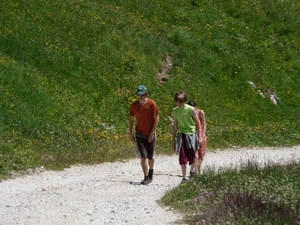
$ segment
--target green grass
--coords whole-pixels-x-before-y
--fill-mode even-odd
[[[135,146],[128,141],[129,105],[136,99],[135,89],[138,84],[145,84],[150,90],[150,97],[157,101],[160,111],[157,150],[158,154],[171,154],[171,122],[169,118],[174,105],[173,96],[179,90],[187,91],[190,99],[194,99],[207,114],[208,149],[223,149],[233,146],[247,147],[258,146],[291,146],[300,144],[300,85],[300,41],[299,20],[300,2],[296,0],[238,0],[227,1],[219,0],[208,1],[198,0],[157,0],[147,1],[101,0],[55,0],[51,1],[35,0],[2,0],[0,4],[0,180],[8,178],[12,172],[43,166],[47,169],[61,169],[77,163],[92,164],[135,157]],[[252,165],[241,171],[208,172],[186,186],[181,186],[165,196],[163,201],[181,211],[194,213],[189,222],[193,224],[204,219],[213,224],[235,221],[240,224],[296,224],[299,217],[299,175],[299,163],[280,167],[274,166],[261,170]],[[165,84],[158,84],[156,73],[161,67],[164,54],[171,54],[173,67]],[[277,105],[259,95],[257,90],[275,92],[280,99]],[[252,88],[248,81],[254,82],[257,88]]]
[[[291,162],[286,165],[270,164],[266,163],[263,168],[258,162],[250,161],[248,163],[242,164],[239,170],[235,168],[215,170],[209,168],[205,170],[203,175],[197,176],[195,178],[183,183],[176,188],[170,191],[162,198],[161,203],[180,211],[184,214],[184,221],[188,224],[273,224],[281,225],[286,224],[299,224],[300,206],[300,194],[299,196],[300,180],[298,174],[300,162]]]
[[[0,5],[0,176],[7,176],[13,170],[22,170],[39,166],[51,169],[63,168],[76,163],[97,163],[135,157],[135,146],[127,141],[129,106],[136,98],[135,89],[138,84],[146,84],[150,90],[150,97],[156,100],[159,106],[161,118],[158,130],[158,154],[171,154],[171,123],[169,119],[174,104],[173,94],[182,89],[205,110],[207,117],[209,148],[226,148],[232,146],[289,146],[298,145],[300,141],[299,73],[300,69],[299,53],[300,49],[299,20],[300,3],[296,0],[282,1],[197,1],[125,1],[121,0],[99,1],[64,0],[42,1],[2,0]],[[171,55],[173,67],[165,84],[158,84],[155,74],[161,68],[162,58],[166,53]],[[270,89],[281,99],[277,105],[259,95],[258,90],[265,92]],[[257,88],[253,89],[247,81],[255,82]]]

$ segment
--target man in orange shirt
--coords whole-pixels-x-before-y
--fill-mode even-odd
[[[134,142],[136,142],[138,150],[140,155],[141,161],[141,165],[143,172],[144,176],[144,180],[140,183],[145,185],[151,183],[153,178],[154,156],[156,141],[156,131],[159,120],[159,111],[157,105],[155,101],[147,97],[148,93],[147,86],[141,85],[137,87],[136,95],[137,94],[139,99],[132,103],[130,109],[129,132],[129,139]],[[133,134],[133,127],[136,118],[135,134]]]

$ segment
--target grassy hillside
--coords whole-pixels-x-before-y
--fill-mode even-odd
[[[258,2],[254,0],[213,1],[193,0],[138,1],[110,0],[54,0],[50,1],[36,0],[2,0],[0,6],[0,173],[5,174],[10,171],[43,165],[49,168],[61,168],[74,163],[97,163],[135,156],[135,146],[127,141],[129,106],[136,98],[135,89],[137,85],[144,84],[150,88],[150,97],[156,100],[159,106],[161,118],[158,133],[158,153],[171,153],[171,122],[169,118],[174,105],[173,94],[180,90],[186,91],[191,99],[195,100],[206,113],[209,139],[208,148],[225,148],[231,146],[287,146],[300,144],[300,77],[300,14],[300,4],[298,0],[267,0]],[[157,71],[162,68],[164,54],[171,55],[172,69],[166,72],[170,77],[161,85],[156,78]],[[277,105],[271,102],[267,94],[268,90],[280,97]],[[255,84],[256,88],[249,84],[249,80]],[[264,98],[259,94],[259,90],[265,94]]]

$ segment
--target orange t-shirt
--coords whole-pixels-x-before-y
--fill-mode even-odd
[[[140,105],[138,101],[136,101],[131,105],[130,110],[130,115],[136,117],[136,122],[137,120],[136,127],[136,133],[139,133],[148,136],[150,133],[152,129],[154,122],[154,116],[158,115],[159,111],[156,102],[151,99],[147,98],[147,102],[143,105]]]

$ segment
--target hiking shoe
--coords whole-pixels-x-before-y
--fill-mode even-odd
[[[189,180],[187,178],[183,178],[182,181],[183,182],[185,182]]]
[[[195,172],[194,171],[190,171],[190,178],[194,178],[195,176]]]
[[[142,186],[143,185],[146,185],[150,183],[151,183],[152,179],[151,181],[150,178],[147,176],[146,175],[143,181],[141,181]]]
[[[149,169],[148,176],[151,181],[152,181],[153,177],[153,169]]]

